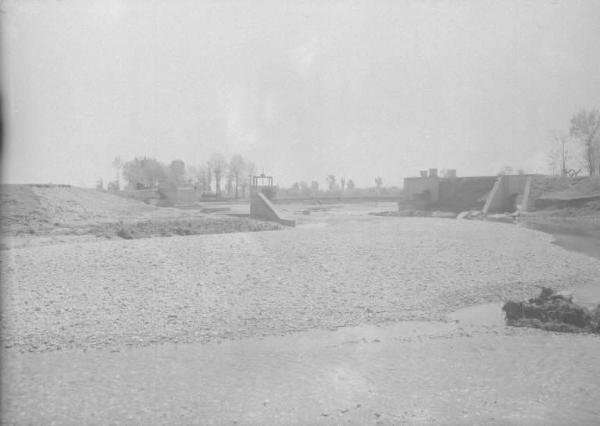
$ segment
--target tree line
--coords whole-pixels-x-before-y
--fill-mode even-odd
[[[562,176],[576,176],[583,172],[587,173],[590,176],[596,176],[600,175],[600,111],[597,109],[586,110],[582,109],[571,117],[568,130],[558,131],[553,131],[552,136],[553,147],[548,154],[548,162],[553,174],[558,174]]]
[[[123,162],[119,156],[113,160],[112,165],[116,172],[116,180],[108,182],[107,189],[111,191],[117,191],[121,189],[121,177],[125,182],[124,190],[134,190],[164,188],[175,188],[183,186],[192,186],[203,194],[225,195],[234,197],[245,196],[249,183],[248,176],[256,173],[256,168],[253,162],[247,161],[239,154],[235,154],[227,161],[224,155],[220,153],[214,153],[206,163],[188,167],[183,160],[179,159],[172,160],[168,165],[154,158],[148,157],[136,157],[129,161]],[[105,188],[101,179],[97,185],[98,189]]]
[[[331,196],[368,196],[388,194],[391,195],[400,195],[403,189],[396,187],[391,187],[387,188],[383,187],[383,179],[379,176],[375,177],[373,182],[375,186],[368,188],[358,188],[353,179],[342,176],[338,178],[334,174],[330,174],[325,177],[326,187],[321,190],[318,181],[314,180],[309,183],[305,181],[294,182],[289,188],[278,188],[278,196],[283,197],[297,198],[306,197],[315,197],[320,195]]]

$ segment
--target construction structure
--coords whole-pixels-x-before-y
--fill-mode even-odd
[[[517,204],[522,212],[527,210],[527,201],[532,175],[523,174],[515,175],[457,177],[455,169],[450,171],[442,176],[438,175],[437,169],[430,169],[429,173],[422,170],[419,177],[404,178],[404,189],[405,199],[421,209],[433,209],[457,212],[469,210],[478,210],[485,214],[497,212],[515,211]]]
[[[275,193],[275,189],[273,185],[273,178],[262,173],[261,175],[255,176],[250,176],[250,216],[257,219],[277,222],[286,226],[295,226],[295,220],[283,218],[271,202],[268,197],[273,195]]]

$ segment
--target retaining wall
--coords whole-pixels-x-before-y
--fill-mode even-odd
[[[258,219],[277,222],[287,226],[295,226],[295,221],[281,217],[271,202],[267,199],[265,195],[259,192],[256,192],[250,195],[250,216]]]

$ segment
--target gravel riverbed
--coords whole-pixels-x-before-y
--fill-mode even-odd
[[[531,296],[539,291],[537,284],[559,289],[582,286],[597,282],[600,276],[600,261],[550,245],[551,236],[535,231],[504,224],[425,218],[348,217],[283,231],[191,236],[130,240],[84,241],[9,249],[1,251],[3,280],[2,341],[4,349],[36,352],[75,348],[104,348],[116,350],[124,346],[141,346],[164,342],[206,342],[257,336],[286,334],[291,332],[407,320],[442,320],[447,313],[465,306]]]

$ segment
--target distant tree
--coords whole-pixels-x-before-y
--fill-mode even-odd
[[[318,181],[312,181],[310,187],[311,191],[315,196],[319,191],[319,186]]]
[[[150,188],[157,187],[161,183],[165,183],[166,179],[166,167],[154,158],[141,157],[137,157],[134,159],[123,164],[123,176],[131,188],[136,189]]]
[[[355,189],[355,185],[352,179],[349,179],[347,183],[347,187],[349,191],[353,191]]]
[[[229,165],[229,170],[232,176],[235,187],[235,198],[237,199],[239,196],[239,192],[238,188],[240,187],[243,176],[246,170],[246,164],[242,156],[236,153],[231,159]]]
[[[234,177],[233,175],[229,170],[227,174],[226,186],[226,190],[227,196],[231,196],[233,193],[233,187]]]
[[[171,184],[174,186],[182,186],[185,182],[185,177],[186,173],[185,168],[185,163],[181,160],[177,159],[172,161],[169,166],[171,174],[170,178],[172,180]]]
[[[186,175],[188,179],[192,182],[196,189],[203,193],[210,191],[207,188],[207,165],[200,165],[196,166],[186,167]]]
[[[600,147],[600,111],[596,110],[581,110],[571,118],[569,131],[570,135],[581,143],[584,147],[584,154],[586,167],[590,176],[598,172],[596,169],[598,165],[598,159]]]
[[[96,183],[96,190],[103,191],[104,191],[104,185],[102,177],[101,179],[100,177]]]
[[[212,183],[213,171],[210,162],[207,162],[206,166],[204,168],[205,176],[206,188],[206,192],[211,192],[212,190]]]
[[[336,182],[336,178],[334,175],[330,174],[326,178],[329,190],[329,191],[333,191],[335,188]]]
[[[340,181],[341,187],[342,194],[344,192],[346,185],[346,181],[345,177],[341,177]]]
[[[568,162],[569,154],[567,146],[569,139],[567,134],[563,132],[555,131],[552,136],[557,154],[560,159],[560,173],[562,176],[566,176],[568,171],[567,162]]]
[[[378,176],[378,177],[375,178],[376,190],[377,194],[379,194],[381,189],[381,187],[383,183],[382,178]]]
[[[110,192],[114,192],[119,191],[119,184],[117,180],[108,182],[107,189]]]
[[[300,193],[301,195],[305,197],[310,195],[311,191],[309,186],[307,182],[303,181],[301,181],[299,185]]]
[[[251,162],[247,162],[243,171],[244,175],[240,177],[242,192],[242,196],[246,198],[246,191],[249,186],[251,181],[251,177],[255,175],[257,170],[255,163]]]
[[[211,157],[209,164],[213,174],[214,174],[216,187],[216,192],[217,196],[221,196],[221,181],[224,174],[226,170],[227,164],[225,158],[222,154],[218,153],[214,153]]]
[[[559,150],[555,148],[548,151],[546,159],[549,170],[551,175],[556,175],[560,174],[560,165],[559,167],[560,159],[560,154]]]
[[[120,157],[121,156],[116,156],[113,160],[112,165],[116,170],[116,176],[117,190],[119,190],[120,182],[120,174],[121,170],[123,167],[123,162]]]

